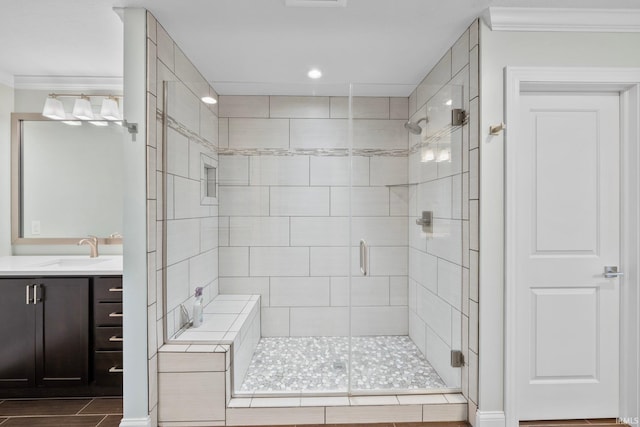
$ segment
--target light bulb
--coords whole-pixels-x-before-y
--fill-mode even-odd
[[[206,104],[213,105],[217,103],[217,100],[214,98],[210,96],[203,96],[201,99],[202,102]]]
[[[312,79],[319,79],[321,76],[322,78],[322,72],[318,69],[311,69],[308,73],[308,77]]]

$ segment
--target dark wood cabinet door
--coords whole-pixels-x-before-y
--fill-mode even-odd
[[[88,385],[89,363],[89,278],[48,278],[39,280],[38,296],[43,300],[36,305],[36,322],[38,326],[36,330],[36,376],[38,385],[69,386]]]
[[[27,300],[32,294],[34,281],[26,279],[0,279],[0,336],[2,340],[0,347],[0,387],[4,388],[23,387],[32,387],[35,383],[35,349],[34,336],[36,327],[35,322],[35,307],[33,303],[27,304]]]

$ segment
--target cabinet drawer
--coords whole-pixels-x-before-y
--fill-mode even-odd
[[[96,278],[94,281],[94,301],[99,302],[110,302],[108,301],[118,302],[122,301],[122,277],[115,277],[113,278]]]
[[[122,384],[122,371],[123,367],[121,351],[96,351],[94,354],[94,364],[95,370],[94,374],[95,384],[102,386],[110,386]]]
[[[98,303],[94,304],[94,316],[95,326],[122,326],[122,303],[112,302],[114,303]]]
[[[94,344],[95,350],[122,350],[122,327],[95,327]]]

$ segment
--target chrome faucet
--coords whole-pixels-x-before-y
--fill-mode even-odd
[[[98,257],[98,238],[95,236],[90,235],[86,238],[81,239],[78,243],[78,245],[82,245],[87,244],[90,246],[90,258],[94,258]]]

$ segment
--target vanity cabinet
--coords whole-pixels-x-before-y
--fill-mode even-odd
[[[75,276],[71,277],[0,277],[0,398],[21,397],[58,397],[116,395],[122,395],[122,276]]]
[[[94,374],[95,384],[99,386],[122,386],[122,344],[123,340],[122,327],[122,279],[118,277],[112,278],[97,278],[94,283],[93,311],[94,321]]]
[[[88,385],[89,380],[89,355],[87,351],[89,344],[89,279],[79,277],[67,278],[0,278],[0,335],[4,344],[0,347],[0,387],[7,388],[64,387]]]

